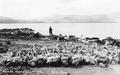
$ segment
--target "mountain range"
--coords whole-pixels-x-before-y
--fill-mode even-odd
[[[0,16],[0,23],[119,23],[120,21],[120,15],[57,15],[55,16],[47,17],[40,19],[42,18],[38,18],[29,20],[15,19],[13,18]]]

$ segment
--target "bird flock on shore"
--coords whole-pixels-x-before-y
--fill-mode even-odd
[[[15,48],[16,49],[9,49],[8,53],[7,51],[8,56],[4,57],[3,58],[0,63],[5,66],[25,66],[38,67],[43,67],[48,66],[46,67],[55,66],[61,66],[68,67],[72,66],[73,67],[77,67],[87,65],[97,66],[102,67],[107,67],[111,64],[120,64],[120,48],[116,46],[108,45],[89,44],[83,43],[77,43],[67,42],[64,44],[58,44],[49,46],[39,45],[35,44],[29,48],[23,48],[19,49],[19,50]]]

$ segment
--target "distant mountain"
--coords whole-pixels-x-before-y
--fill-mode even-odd
[[[14,19],[7,17],[0,17],[0,23],[113,23],[120,22],[120,15],[56,15],[58,16],[46,17],[41,19],[41,18],[34,19],[30,20],[24,20]]]
[[[96,15],[87,16],[83,15],[60,15],[52,17],[41,19],[43,20],[37,19],[35,19],[34,22],[43,22],[48,23],[46,22],[51,23],[111,23],[115,22],[114,19],[111,18],[111,17],[104,15],[98,15],[100,16]]]
[[[14,19],[12,18],[0,16],[0,23],[26,23],[28,21],[26,20]]]
[[[0,23],[17,23],[18,21],[14,19],[7,17],[0,17]]]

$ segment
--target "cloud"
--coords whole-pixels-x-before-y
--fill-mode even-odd
[[[14,18],[19,19],[33,19],[39,17],[37,18],[41,17],[41,18],[49,16],[62,15],[91,15],[102,14],[106,14],[120,12],[120,1],[118,0],[0,0],[0,16],[5,16]]]

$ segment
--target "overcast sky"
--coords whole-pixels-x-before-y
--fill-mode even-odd
[[[111,17],[111,15],[113,16],[112,18],[119,16],[120,16],[120,0],[0,0],[0,16],[4,16],[13,18],[18,19],[27,19],[25,20],[31,19],[42,18],[46,17],[50,17],[58,15],[106,15],[106,14]],[[118,22],[117,24],[111,23],[82,23],[76,24],[70,23],[72,24],[67,23],[63,24],[59,23],[55,24],[45,23],[47,24],[11,24],[13,25],[5,24],[7,25],[0,24],[0,28],[10,28],[27,27],[32,28],[37,31],[38,31],[43,34],[48,34],[48,30],[49,26],[52,26],[53,28],[54,34],[65,34],[69,35],[70,34],[74,34],[77,36],[83,35],[86,36],[93,36],[104,37],[109,36],[116,37],[120,38],[120,25]],[[119,21],[120,21],[120,19],[116,19]]]
[[[30,19],[41,18],[57,15],[94,15],[98,14],[96,15],[103,14],[119,14],[120,12],[120,0],[0,0],[0,16],[4,16],[9,17],[20,19]]]

